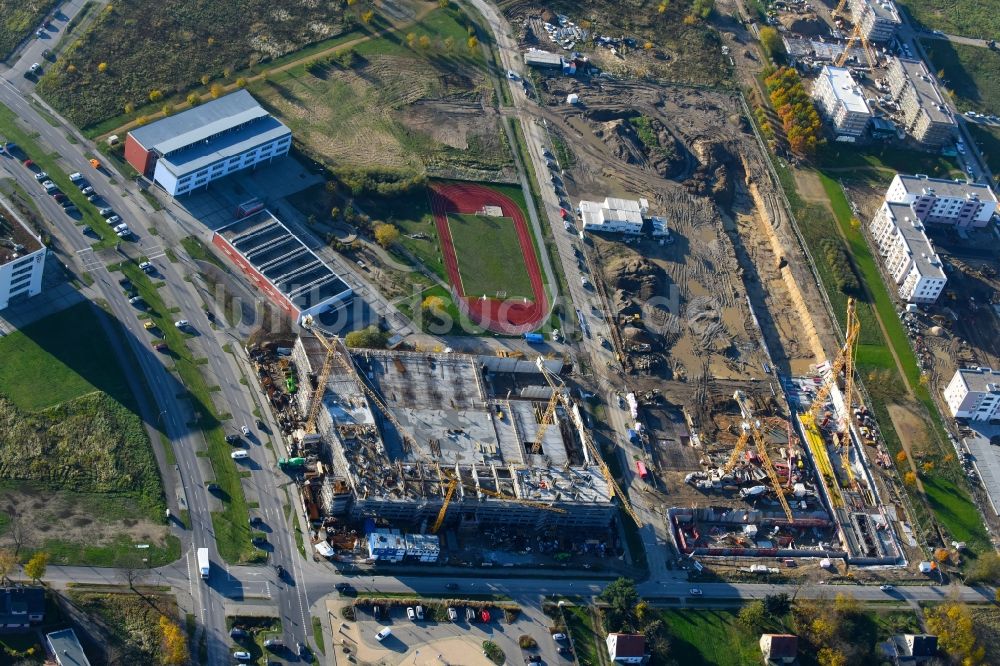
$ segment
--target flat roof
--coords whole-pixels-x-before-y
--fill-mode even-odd
[[[850,112],[870,114],[870,110],[860,87],[853,78],[849,69],[840,67],[823,66],[818,77],[825,80],[832,90],[834,95]]]
[[[648,206],[645,200],[636,200],[608,197],[602,202],[581,200],[579,206],[585,223],[601,224],[603,222],[623,222],[641,225],[643,221],[642,215]]]
[[[984,202],[997,202],[996,196],[990,187],[982,183],[948,179],[931,178],[925,175],[915,175],[897,174],[896,178],[900,181],[908,194],[929,194],[928,190],[932,190],[934,195],[939,197],[970,198],[974,195]]]
[[[175,149],[174,153],[160,158],[158,163],[163,165],[173,174],[178,177],[197,171],[220,161],[240,155],[258,146],[291,134],[290,130],[283,123],[266,114],[258,118],[249,124],[235,131],[224,133],[212,140],[195,145],[187,143]],[[178,138],[177,144],[183,140]]]
[[[933,122],[955,125],[956,121],[945,104],[934,78],[922,61],[905,58],[897,58],[899,63],[908,80],[912,83],[916,91],[919,104],[926,111]]]
[[[877,19],[898,24],[902,23],[897,6],[890,0],[867,0],[867,4],[873,9]]]
[[[13,213],[4,200],[0,205],[0,266],[10,263],[27,255],[36,252],[44,247],[41,241],[27,225],[21,221],[19,217]],[[22,247],[15,252],[14,246]]]
[[[128,133],[147,150],[155,150],[162,154],[187,146],[224,131],[269,115],[246,90],[242,89],[131,131]]]
[[[995,393],[1000,392],[1000,370],[995,370],[985,367],[980,367],[976,368],[963,368],[958,371],[970,392],[991,392]]]
[[[530,64],[534,63],[555,66],[561,66],[562,62],[562,57],[558,54],[540,50],[531,49],[523,53],[526,64]]]
[[[887,203],[901,236],[911,256],[921,275],[932,278],[945,278],[942,264],[926,234],[923,223],[918,219],[908,205],[897,203]]]
[[[73,629],[69,628],[47,634],[46,639],[60,666],[89,666],[90,664]]]
[[[281,293],[301,311],[308,310],[327,301],[343,299],[351,290],[345,282],[272,214],[265,209],[216,231]]]

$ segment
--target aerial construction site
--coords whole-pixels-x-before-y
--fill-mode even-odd
[[[618,505],[613,481],[588,433],[581,411],[560,378],[563,360],[532,360],[460,354],[347,349],[341,342],[316,331],[306,331],[278,355],[273,348],[250,351],[287,435],[290,456],[280,462],[288,472],[301,472],[304,509],[314,522],[338,526],[327,530],[328,534],[369,521],[365,532],[383,526],[418,534],[498,528],[533,531],[571,527],[588,528],[587,538],[614,537]]]

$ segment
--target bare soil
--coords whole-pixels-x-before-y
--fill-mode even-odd
[[[128,507],[118,507],[119,512],[126,515],[111,517],[99,508],[95,511],[90,497],[70,492],[51,492],[39,489],[15,489],[5,488],[0,491],[0,511],[18,514],[24,537],[22,547],[39,548],[47,541],[54,540],[100,546],[108,545],[124,535],[135,542],[161,546],[165,544],[168,528],[143,518],[128,517]],[[9,527],[0,537],[0,547],[10,547],[15,545]],[[114,500],[102,499],[104,503]]]

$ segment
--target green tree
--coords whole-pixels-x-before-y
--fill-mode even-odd
[[[247,84],[247,79],[243,77],[238,77],[235,83],[236,83],[237,87],[241,88],[245,88]]]
[[[426,50],[430,47],[431,43],[430,38],[426,35],[421,35],[418,40],[419,47],[424,50]]]
[[[193,92],[188,95],[186,99],[187,103],[191,106],[197,106],[201,101],[201,97],[197,93]]]
[[[345,344],[350,348],[363,348],[380,349],[385,348],[389,337],[374,324],[366,328],[348,333],[345,337]]]
[[[32,581],[37,582],[41,580],[45,575],[50,558],[49,554],[43,551],[39,551],[33,555],[23,567],[25,573]]]
[[[1000,556],[994,551],[988,551],[978,555],[969,567],[965,582],[969,584],[976,583],[1000,584]]]
[[[214,83],[210,89],[210,93],[213,99],[217,99],[223,95],[225,91],[224,87],[218,83]]]
[[[149,92],[149,98],[150,102],[155,103],[159,101],[163,98],[163,92],[157,89],[155,89]]]
[[[374,11],[369,10],[361,14],[361,18],[362,22],[366,25],[370,24],[374,16]]]
[[[470,52],[475,52],[479,45],[479,40],[474,36],[470,36],[467,40],[467,46]]]
[[[105,73],[108,69],[108,65],[106,62],[102,62],[98,64],[97,68],[98,72],[103,73]]]
[[[764,605],[767,615],[777,618],[785,615],[791,611],[791,600],[788,594],[782,593],[774,595],[766,595],[764,599]]]
[[[978,645],[972,615],[967,605],[956,602],[949,602],[925,612],[926,624],[929,632],[938,636],[939,646],[955,660],[965,666],[974,666],[984,661],[985,649]]]
[[[204,85],[208,85],[211,79],[210,75],[206,74],[205,74],[200,77],[201,84]]]
[[[17,568],[18,563],[18,559],[14,552],[7,549],[0,549],[0,585],[5,584],[8,580],[9,575]]]
[[[737,616],[738,621],[748,632],[757,633],[763,627],[766,615],[765,610],[765,603],[761,600],[755,600],[744,606],[740,610]]]
[[[131,102],[127,102],[124,106],[124,110],[125,114],[130,115],[135,111],[135,107],[133,103]]]
[[[769,57],[773,59],[784,54],[784,44],[778,31],[774,27],[768,26],[760,28],[759,37],[762,46]]]
[[[637,623],[635,615],[635,609],[640,599],[633,580],[621,577],[606,586],[598,597],[602,601],[608,605],[606,612],[606,628],[612,632],[630,632],[635,631]]]

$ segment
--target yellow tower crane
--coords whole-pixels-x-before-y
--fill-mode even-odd
[[[738,462],[739,458],[745,450],[750,438],[749,428],[744,423],[740,436],[733,449],[730,456],[722,470],[723,474],[727,474],[733,470]]]
[[[769,478],[777,498],[790,522],[794,522],[794,517],[785,495],[785,491],[778,477],[766,448],[766,443],[760,430],[760,422],[754,416],[745,394],[738,390],[734,394],[734,398],[739,406],[745,422],[745,426],[754,440],[757,449],[758,455]]]
[[[438,513],[435,521],[430,530],[430,534],[436,534],[445,520],[447,510],[458,484],[457,480],[452,479],[449,483],[442,506]]]
[[[555,411],[559,397],[554,389],[553,393],[549,401],[538,428],[532,448],[532,453],[537,454],[541,452],[543,439],[549,425],[555,422]]]
[[[856,42],[860,40],[868,63],[869,69],[873,71],[878,67],[877,58],[867,39],[862,33],[860,22],[856,22],[851,35],[844,47],[844,50],[835,63],[835,67],[843,67],[849,57],[850,50]]]
[[[845,342],[831,365],[829,376],[817,392],[809,411],[814,418],[823,406],[833,387],[838,380],[841,371],[845,372],[844,409],[840,422],[842,426],[839,441],[841,452],[842,467],[850,485],[854,485],[854,475],[850,465],[850,429],[854,400],[854,364],[857,344],[860,336],[861,327],[854,298],[849,298],[847,305],[846,328]]]
[[[831,15],[835,17],[843,16],[843,11],[847,4],[847,0],[840,0],[836,8],[832,10]]]
[[[590,436],[586,429],[581,429],[581,437],[591,457],[602,473],[611,491],[612,496],[617,496],[622,508],[633,520],[637,526],[642,526],[643,522],[631,505],[627,497],[618,484],[604,461],[599,449]],[[568,412],[572,412],[572,405],[564,384],[559,376],[555,376],[545,367],[544,358],[538,357],[536,364],[540,371],[564,405]]]

